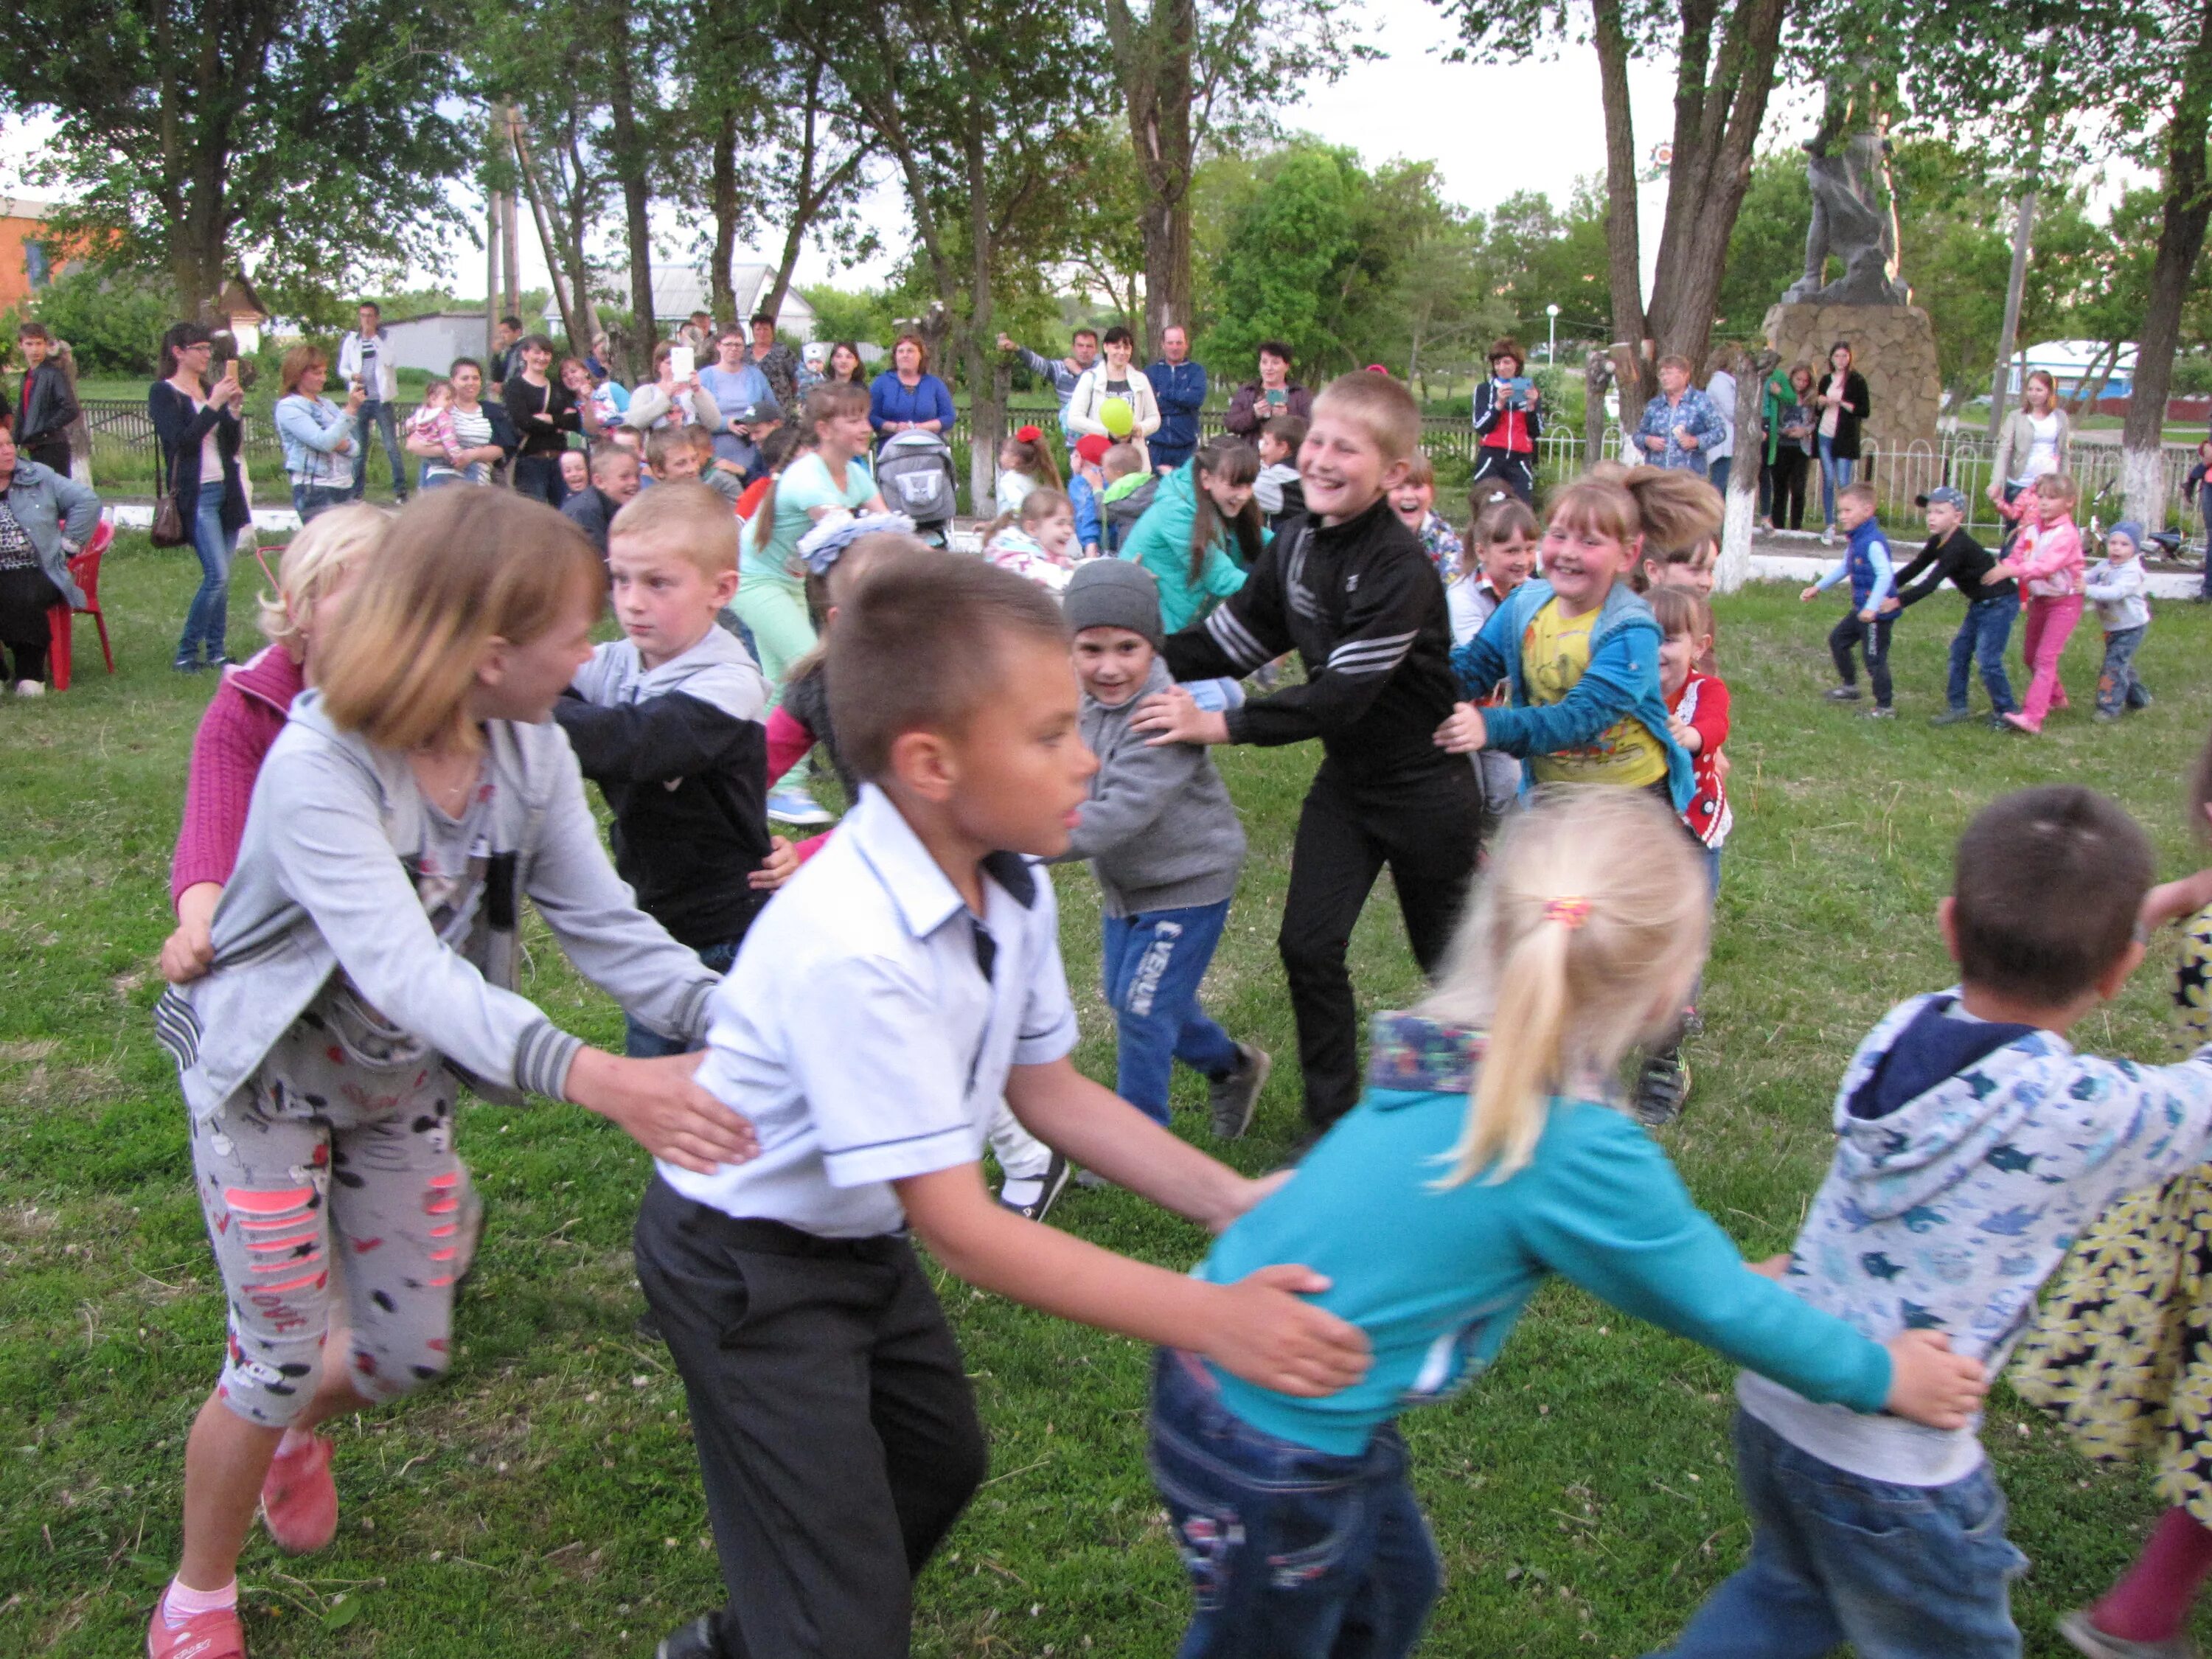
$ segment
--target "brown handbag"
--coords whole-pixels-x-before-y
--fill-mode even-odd
[[[154,547],[167,549],[185,545],[190,538],[180,508],[168,484],[165,448],[157,433],[155,439],[156,483],[157,496],[149,537]]]

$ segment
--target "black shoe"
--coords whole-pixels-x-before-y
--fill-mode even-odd
[[[1241,1061],[1234,1072],[1208,1083],[1212,1133],[1220,1139],[1241,1139],[1249,1127],[1260,1094],[1273,1066],[1270,1054],[1249,1044],[1237,1044]]]
[[[720,1642],[719,1613],[708,1613],[662,1638],[655,1649],[655,1659],[722,1659],[725,1650]]]
[[[181,673],[194,674],[204,672],[205,665],[198,659],[180,658],[173,662],[173,671]]]
[[[1026,1186],[1034,1181],[1038,1188],[1037,1197],[1019,1202],[1007,1199],[1006,1190],[1017,1184],[1012,1178],[1002,1182],[999,1201],[1003,1206],[1029,1220],[1042,1222],[1067,1185],[1071,1176],[1071,1166],[1061,1154],[1054,1151],[1042,1178],[1025,1178],[1020,1184]]]
[[[1966,708],[1949,708],[1931,717],[1929,723],[1934,726],[1948,726],[1966,722],[1973,718],[1972,711]]]
[[[2002,732],[2011,732],[2016,730],[2003,717],[2003,711],[1995,711],[1986,717],[1984,723],[1990,729]]]
[[[1648,1128],[1661,1127],[1678,1118],[1686,1101],[1691,1084],[1691,1072],[1676,1050],[1672,1049],[1647,1057],[1640,1075],[1633,1109],[1638,1121]]]
[[[1856,702],[1861,698],[1861,691],[1856,684],[1837,685],[1825,694],[1826,700],[1836,702]]]

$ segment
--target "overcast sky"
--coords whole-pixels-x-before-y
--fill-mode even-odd
[[[1603,173],[1604,137],[1595,56],[1587,47],[1569,47],[1558,61],[1510,68],[1446,64],[1440,55],[1454,38],[1443,18],[1426,0],[1367,0],[1365,39],[1387,54],[1382,60],[1358,64],[1334,85],[1312,88],[1301,105],[1283,112],[1285,124],[1357,149],[1370,165],[1395,158],[1436,161],[1447,195],[1468,208],[1486,209],[1519,190],[1538,189],[1563,204],[1578,177]],[[869,199],[867,215],[892,252],[858,269],[840,272],[832,259],[811,247],[802,259],[799,280],[854,287],[882,282],[908,237],[898,190],[885,182]],[[1638,66],[1631,81],[1639,151],[1647,156],[1671,126],[1670,74],[1662,68]],[[30,194],[21,169],[48,133],[40,126],[0,122],[0,191]],[[1766,143],[1784,143],[1810,125],[1808,101],[1784,88],[1769,109]],[[463,292],[482,281],[483,256],[471,244],[460,242],[447,280]],[[655,220],[669,252],[688,252],[687,228],[697,223],[697,213],[672,209]],[[545,286],[544,262],[526,223],[523,246],[525,286]]]

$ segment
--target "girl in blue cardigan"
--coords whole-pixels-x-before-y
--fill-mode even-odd
[[[1314,1301],[1363,1329],[1374,1356],[1364,1379],[1333,1395],[1304,1400],[1249,1384],[1190,1352],[1163,1351],[1156,1364],[1149,1461],[1198,1600],[1182,1656],[1360,1655],[1387,1659],[1412,1651],[1439,1589],[1438,1560],[1414,1496],[1395,1419],[1409,1406],[1446,1398],[1495,1359],[1532,1294],[1551,1273],[1818,1398],[1866,1413],[1887,1409],[1936,1427],[1965,1425],[1985,1390],[1978,1363],[1948,1354],[1940,1333],[1910,1332],[1883,1348],[1747,1267],[1727,1234],[1696,1206],[1662,1152],[1620,1107],[1612,1080],[1624,1054],[1674,1017],[1705,953],[1705,882],[1694,845],[1658,803],[1622,789],[1553,790],[1509,822],[1440,986],[1416,1012],[1377,1018],[1367,1095],[1303,1160],[1294,1178],[1231,1224],[1194,1273],[1218,1285],[1271,1261],[1298,1260],[1329,1281]]]

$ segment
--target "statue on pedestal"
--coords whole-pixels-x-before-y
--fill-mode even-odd
[[[1887,118],[1881,108],[1881,74],[1870,62],[1861,61],[1829,82],[1820,128],[1805,144],[1814,210],[1808,234],[1804,275],[1781,296],[1784,304],[1906,305],[1911,296],[1898,276],[1898,230],[1886,132]],[[1843,261],[1844,275],[1833,283],[1826,282],[1825,266],[1831,254]]]

